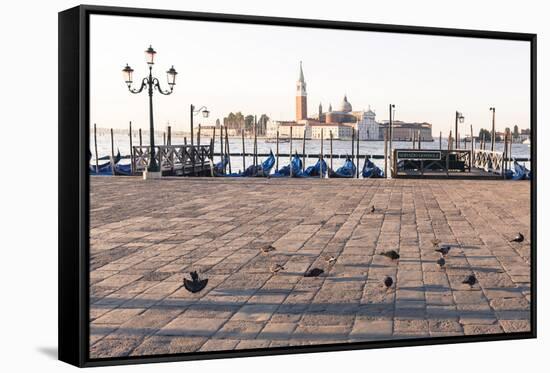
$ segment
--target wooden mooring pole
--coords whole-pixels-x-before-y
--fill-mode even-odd
[[[320,177],[322,180],[323,176],[323,172],[322,168],[324,157],[323,150],[323,143],[324,137],[323,128],[321,128],[321,137],[320,156]]]
[[[279,170],[279,130],[277,130],[276,135],[276,170]]]
[[[212,132],[211,145],[211,175],[213,178],[214,174],[214,153],[216,134],[216,127],[214,127]]]
[[[355,128],[352,128],[352,132],[351,153],[351,158],[352,162],[354,161],[355,157]]]
[[[360,135],[359,137],[360,132],[358,128],[357,133],[356,150],[356,161],[357,159],[356,168],[356,177],[359,178],[359,145],[360,147],[359,141]]]
[[[201,141],[201,124],[198,125],[197,138],[197,147],[200,147]]]
[[[241,130],[242,146],[242,155],[243,169],[243,173],[246,168],[245,151],[245,143],[244,134],[244,130]]]
[[[142,131],[140,127],[139,130],[139,144],[141,148],[143,146],[142,137]]]
[[[226,149],[227,154],[228,158],[228,163],[229,171],[230,175],[232,173],[231,166],[231,156],[229,144],[228,135],[228,129],[226,125],[225,129],[225,133]]]
[[[98,151],[97,146],[97,130],[96,123],[94,123],[94,139],[95,157],[96,169],[96,173],[99,173]]]
[[[258,151],[257,142],[257,118],[255,114],[254,119],[254,165],[257,166],[258,164],[258,159],[257,155]]]
[[[167,145],[172,145],[172,137],[171,126],[167,126]]]
[[[302,153],[302,171],[306,170],[305,169],[306,157],[306,151],[305,153],[306,145],[306,126],[304,126],[303,136]]]
[[[224,147],[223,142],[224,144],[223,135],[223,131],[224,133],[223,126],[221,126],[220,129],[220,160],[222,163],[221,162],[222,166],[224,162]],[[225,166],[224,169],[225,171]]]
[[[333,169],[333,156],[332,158],[333,152],[333,134],[331,129],[330,134],[330,168]],[[327,173],[328,175],[328,172]]]
[[[388,161],[387,157],[388,149],[387,150],[388,144],[388,129],[386,128],[384,128],[384,173],[386,178],[388,178],[387,167],[387,161]]]
[[[442,133],[440,130],[439,141],[439,149],[442,150]]]
[[[130,153],[130,157],[131,163],[130,161],[131,170],[132,175],[134,172],[135,165],[134,165],[133,146],[133,140],[132,127],[132,123],[130,120],[129,125],[129,137]]]
[[[470,167],[474,166],[473,165],[474,157],[475,141],[473,135],[473,127],[474,126],[470,125],[471,143],[471,148],[470,163]]]
[[[110,131],[111,147],[111,162],[112,174],[115,175],[115,164],[114,159],[115,161],[114,150],[114,139],[113,130],[111,127]]]
[[[292,177],[293,176],[292,171],[292,137],[293,139],[292,133],[293,128],[294,127],[290,126],[290,134],[289,151],[289,161],[290,173],[290,177]]]

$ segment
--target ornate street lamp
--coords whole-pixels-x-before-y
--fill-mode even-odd
[[[209,114],[210,113],[206,107],[207,106],[202,106],[201,108],[197,109],[195,109],[195,107],[192,103],[190,106],[190,119],[191,139],[191,145],[195,144],[194,143],[194,137],[193,124],[194,126],[193,119],[195,115],[197,115],[202,112],[202,114],[204,118],[208,118]]]
[[[152,68],[154,64],[155,56],[157,52],[150,46],[145,52],[146,61],[149,67],[149,75],[143,79],[140,87],[136,89],[132,87],[134,70],[127,64],[125,68],[122,70],[124,79],[129,91],[134,94],[141,93],[146,87],[148,88],[149,102],[150,139],[150,145],[151,149],[150,154],[150,160],[148,168],[148,172],[159,172],[159,166],[156,159],[154,133],[153,102],[152,100],[154,88],[158,91],[161,95],[169,95],[173,93],[177,72],[173,66],[167,71],[167,81],[170,88],[169,90],[164,90],[160,87],[160,83],[158,78],[152,76]]]
[[[456,111],[455,114],[455,149],[457,149],[459,148],[458,137],[458,123],[464,123],[464,117],[461,112]]]

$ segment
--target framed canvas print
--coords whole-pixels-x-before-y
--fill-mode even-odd
[[[104,365],[530,338],[536,336],[536,35],[529,34],[126,8],[82,6],[59,12],[59,359],[78,366]]]

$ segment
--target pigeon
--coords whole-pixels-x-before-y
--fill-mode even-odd
[[[391,251],[383,252],[379,255],[381,255],[385,256],[393,260],[399,259],[400,257],[400,255],[394,250],[389,250]]]
[[[439,268],[443,268],[445,265],[445,260],[442,256],[441,258],[440,258],[435,262],[441,267]]]
[[[285,267],[279,264],[275,264],[270,267],[270,272],[274,274],[276,274],[282,270],[285,270]]]
[[[269,246],[265,246],[260,249],[261,252],[265,254],[266,254],[277,249],[271,245],[267,245]]]
[[[437,247],[441,242],[441,240],[440,240],[436,238],[437,239],[432,239],[431,242],[434,247]]]
[[[336,258],[333,256],[327,256],[326,255],[325,260],[327,263],[327,264],[331,265],[335,263],[336,262]]]
[[[470,285],[471,288],[477,281],[476,277],[472,274],[470,275],[468,275],[462,282],[463,284],[467,284]]]
[[[200,280],[199,277],[198,273],[196,271],[192,271],[191,273],[190,271],[191,281],[184,277],[184,286],[188,291],[192,293],[196,293],[199,292],[205,288],[208,282],[208,279],[204,279]]]
[[[450,246],[443,246],[439,248],[434,251],[441,253],[444,256],[446,256],[449,252],[451,248]]]
[[[388,290],[393,284],[393,279],[391,277],[387,276],[384,280],[384,284]]]
[[[315,268],[317,267],[311,269],[304,274],[304,277],[317,277],[325,272],[324,271],[324,270],[319,268]]]
[[[518,233],[518,235],[512,240],[509,242],[515,242],[520,243],[524,241],[524,237],[522,233]]]
[[[376,210],[374,205],[372,205],[370,211],[372,213],[374,213]]]

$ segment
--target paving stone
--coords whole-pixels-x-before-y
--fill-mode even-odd
[[[224,338],[244,340],[245,339],[254,339],[262,329],[264,325],[263,323],[246,321],[237,320],[231,319],[223,325],[221,329],[216,332],[215,336],[218,338]]]
[[[350,336],[351,339],[360,341],[361,340],[369,340],[389,338],[391,337],[393,329],[393,320],[365,320],[357,319],[354,324]]]
[[[189,318],[181,315],[159,330],[157,334],[160,335],[187,336],[209,336],[214,335],[227,320],[226,319],[202,318]]]
[[[381,339],[452,336],[525,331],[530,329],[530,258],[529,243],[510,245],[510,225],[529,235],[529,182],[442,180],[345,180],[266,179],[227,180],[204,178],[163,179],[146,183],[131,177],[95,178],[91,180],[90,280],[91,356],[106,357],[307,345]],[[208,285],[201,293],[191,294],[181,285],[192,269],[209,279]],[[439,258],[430,241],[435,237],[452,246],[444,269],[434,263]],[[325,274],[317,278],[304,278],[303,273],[313,266],[325,268]],[[377,254],[390,249],[396,249],[402,257],[395,262]],[[283,264],[287,269],[273,276],[268,269],[273,262]],[[480,282],[471,288],[461,281],[473,272]],[[260,247],[271,244],[277,249],[268,255],[260,254]],[[333,255],[338,259],[334,266],[326,267],[325,255]],[[396,283],[386,291],[382,280],[390,275]],[[501,208],[512,195],[515,202],[506,212]],[[120,190],[132,195],[132,199],[120,199]],[[153,189],[155,194],[171,198],[149,198]],[[378,207],[373,215],[369,211],[372,202]]]
[[[187,336],[183,337],[179,336],[162,336],[154,335],[146,339],[131,352],[130,356],[144,356],[151,355],[170,354],[190,352],[195,352],[208,340],[203,337]],[[118,356],[124,356],[119,354]]]

